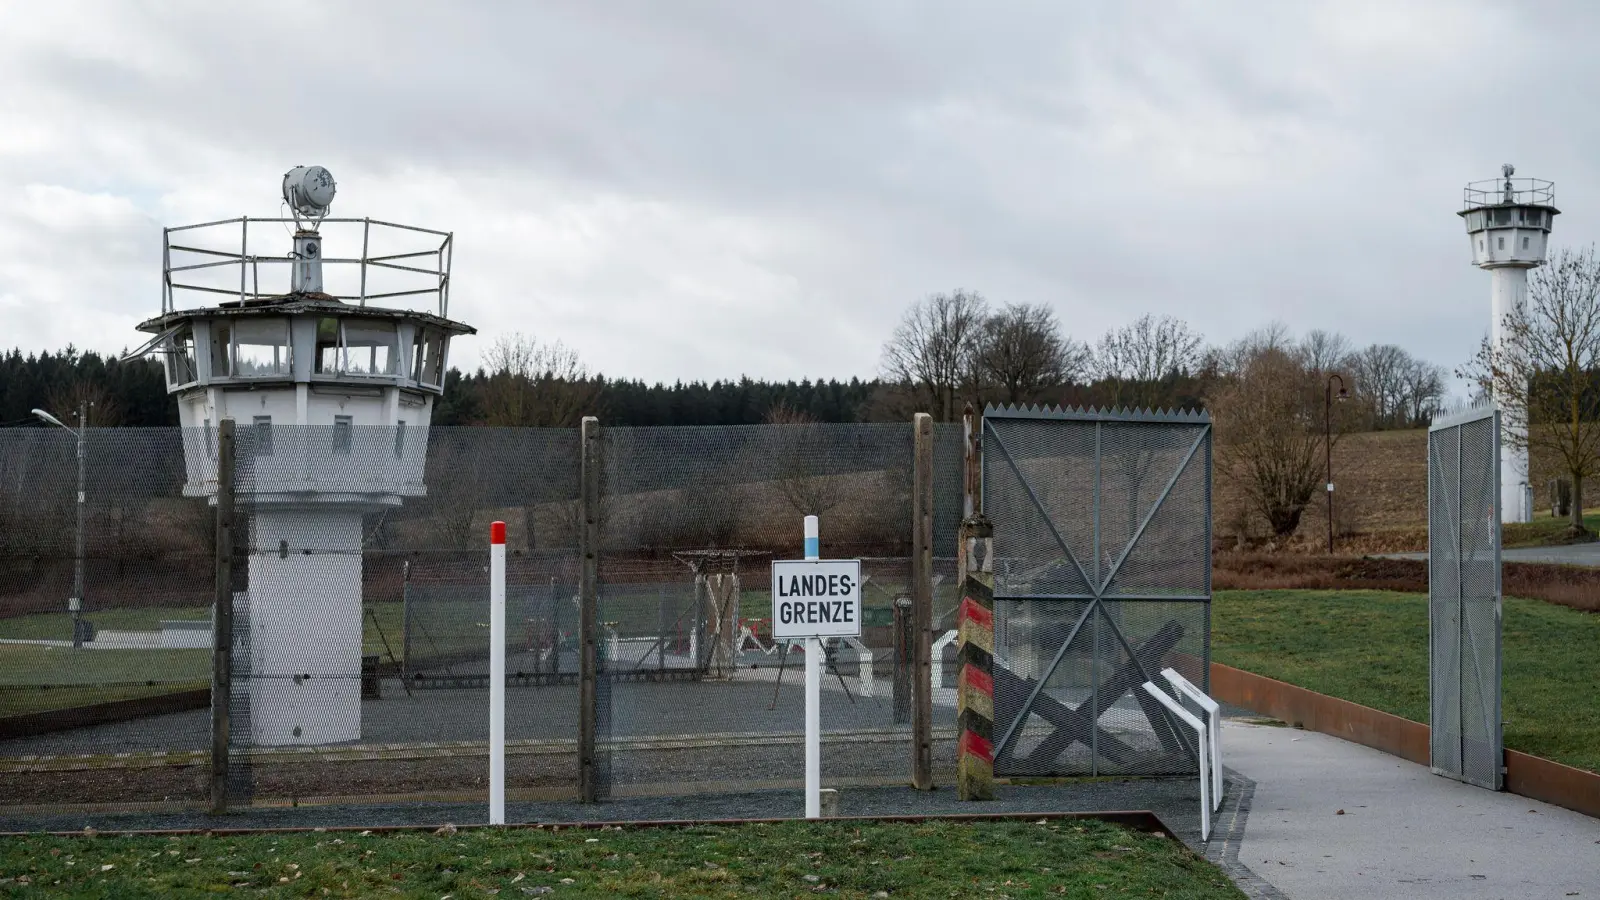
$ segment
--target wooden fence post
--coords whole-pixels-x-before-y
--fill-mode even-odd
[[[232,648],[234,605],[232,569],[233,565],[235,518],[235,420],[229,418],[220,420],[218,429],[213,632],[213,665],[211,681],[211,734],[210,813],[225,814],[228,809],[228,790],[232,673]]]
[[[912,574],[912,615],[914,668],[912,723],[913,745],[912,786],[920,791],[933,789],[932,762],[932,691],[931,687],[933,610],[932,555],[933,529],[933,425],[931,415],[919,413],[914,416]]]
[[[579,797],[581,802],[592,803],[598,800],[596,725],[598,712],[598,658],[597,654],[598,598],[597,594],[600,490],[601,486],[600,425],[597,417],[582,418],[580,434],[580,609],[580,705],[578,747],[579,767]]]

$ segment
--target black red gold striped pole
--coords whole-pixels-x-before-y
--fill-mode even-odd
[[[964,573],[963,594],[958,613],[957,640],[959,669],[957,691],[958,729],[957,792],[961,800],[988,800],[994,798],[994,688],[993,677],[994,619],[993,525],[978,513],[962,522],[961,551]]]

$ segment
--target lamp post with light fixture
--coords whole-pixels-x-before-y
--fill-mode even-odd
[[[1334,552],[1334,537],[1333,498],[1334,486],[1331,463],[1331,409],[1335,396],[1332,391],[1332,385],[1335,380],[1339,381],[1338,401],[1343,402],[1350,397],[1342,378],[1338,373],[1329,374],[1325,387],[1325,440],[1327,508],[1327,531],[1328,551],[1330,555]]]
[[[78,428],[74,430],[45,410],[32,408],[31,413],[42,421],[61,427],[76,436],[77,464],[77,486],[74,582],[69,607],[73,621],[73,648],[81,648],[83,641],[83,630],[80,623],[85,592],[85,520],[86,426],[88,402],[83,401],[78,412]]]

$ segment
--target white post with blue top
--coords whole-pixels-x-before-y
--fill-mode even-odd
[[[861,634],[861,560],[823,560],[820,555],[817,517],[811,514],[804,519],[804,560],[775,560],[772,564],[773,638],[775,642],[803,642],[805,706],[805,803],[807,819],[822,816],[820,773],[820,706],[825,639],[858,639]]]
[[[804,647],[805,731],[805,806],[807,819],[821,818],[820,754],[820,698],[823,648],[821,638],[808,636]],[[804,554],[807,561],[820,559],[819,521],[816,515],[806,515],[804,521]]]

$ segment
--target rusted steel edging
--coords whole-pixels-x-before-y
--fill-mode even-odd
[[[1213,662],[1211,669],[1211,696],[1220,701],[1244,707],[1295,726],[1324,733],[1389,753],[1422,765],[1430,763],[1429,730],[1427,725],[1222,664]]]
[[[1510,749],[1505,751],[1505,787],[1509,792],[1595,817],[1600,819],[1600,775]]]
[[[1102,821],[1174,840],[1180,840],[1151,810],[1117,810],[1113,811],[903,815],[877,816],[844,816],[815,820],[800,818],[742,818],[663,820],[512,823],[504,826],[477,824],[449,826],[456,831],[521,829],[532,830],[585,830],[700,827],[711,826],[773,825],[795,822],[884,823],[913,824],[927,822],[1077,821],[1088,820]],[[102,832],[70,831],[38,832],[0,832],[0,838],[38,836],[71,837],[102,836],[154,836],[167,837],[190,836],[238,836],[264,834],[326,833],[335,834],[376,834],[437,832],[441,825],[426,825],[251,828],[157,829],[109,830]]]
[[[1308,730],[1317,731],[1389,753],[1419,765],[1430,766],[1430,726],[1218,663],[1211,663],[1211,693],[1214,698]],[[1600,775],[1508,748],[1504,751],[1506,791],[1600,819]]]

